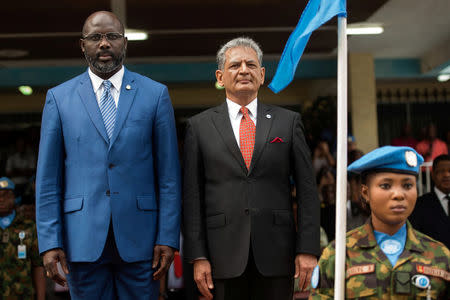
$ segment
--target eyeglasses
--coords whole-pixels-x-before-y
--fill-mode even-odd
[[[101,34],[103,33],[96,33],[90,34],[86,36],[82,37],[82,39],[87,40],[93,42],[97,42],[103,39],[105,36],[108,41],[115,41],[119,39],[124,37],[124,35],[117,32],[108,32],[108,33]]]

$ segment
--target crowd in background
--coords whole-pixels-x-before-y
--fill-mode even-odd
[[[16,209],[17,213],[31,220],[35,220],[35,176],[39,136],[39,131],[35,128],[9,134],[3,134],[4,139],[2,148],[0,150],[0,175],[10,178],[15,184]],[[321,246],[325,247],[327,243],[335,239],[336,180],[336,136],[325,129],[318,137],[307,136],[307,141],[311,149],[313,166],[315,171],[319,198],[321,202]],[[410,125],[406,124],[400,136],[391,140],[391,146],[409,146],[416,149],[424,158],[426,162],[432,162],[437,156],[449,153],[450,145],[450,131],[445,132],[440,140],[438,133],[438,129],[435,124],[429,124],[428,128],[423,128],[419,137],[414,136]],[[360,180],[358,176],[348,174],[347,211],[347,231],[364,224],[370,213],[368,209],[361,200],[360,191]],[[359,148],[354,136],[348,135],[348,165],[364,154]],[[64,299],[68,297],[67,290],[56,287],[56,291],[61,293],[53,293],[55,287],[49,282],[49,293],[51,299]],[[179,291],[172,291],[172,295],[180,295]],[[187,296],[183,292],[183,298]]]

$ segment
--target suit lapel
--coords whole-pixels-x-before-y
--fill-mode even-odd
[[[136,92],[138,88],[134,78],[133,74],[125,68],[125,70],[121,88],[117,111],[115,124],[113,134],[111,138],[110,149],[117,138],[119,134],[128,115],[130,109],[134,100]],[[129,89],[126,87],[129,86]]]
[[[247,169],[243,158],[240,150],[237,144],[235,136],[230,122],[228,110],[226,102],[216,108],[212,117],[212,121],[214,125],[220,134],[224,142],[229,150],[233,155],[240,165],[243,171],[247,174]]]
[[[448,219],[450,215],[447,215],[445,212],[444,208],[441,203],[438,196],[434,190],[433,189],[432,196],[432,201],[430,201],[429,205],[428,203],[430,211],[433,211],[438,214],[440,219],[444,220]]]
[[[104,139],[106,143],[109,143],[109,139],[106,131],[101,113],[96,98],[88,72],[85,72],[84,75],[80,81],[80,84],[78,88],[78,92],[88,114],[90,118],[97,130]]]
[[[275,116],[269,113],[271,111],[271,107],[264,104],[258,101],[257,112],[257,118],[255,140],[255,144],[251,162],[250,167],[249,174],[251,173],[265,146],[267,141],[267,137],[272,125],[273,120]]]

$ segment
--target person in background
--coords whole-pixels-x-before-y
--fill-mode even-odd
[[[415,149],[418,142],[413,136],[412,132],[412,128],[410,124],[405,124],[405,125],[402,129],[401,135],[399,137],[391,139],[391,145],[394,146],[407,146]]]
[[[450,153],[450,130],[447,130],[446,135],[445,134],[446,139],[445,141],[447,146],[448,152],[449,155]]]
[[[8,177],[0,177],[0,289],[0,299],[30,299],[45,300],[45,280],[41,257],[39,255],[35,222],[29,219],[24,219],[21,215],[17,214],[14,206],[15,200],[14,191],[15,185]]]
[[[432,178],[435,185],[433,191],[420,196],[417,200],[416,206],[409,219],[414,228],[445,244],[449,249],[450,245],[450,219],[449,215],[450,189],[450,155],[446,154],[436,157],[433,162]]]
[[[312,163],[314,168],[315,174],[319,173],[320,170],[325,167],[331,168],[335,168],[336,164],[336,162],[334,158],[330,152],[328,143],[325,141],[320,141],[314,150],[313,154]]]
[[[367,219],[369,212],[367,206],[362,200],[361,193],[361,179],[359,175],[352,173],[348,173],[348,190],[347,213],[347,231],[351,230],[364,224]],[[349,165],[364,155],[362,151],[358,149],[353,149],[348,154],[348,163]]]
[[[35,223],[35,213],[36,215],[35,206],[35,177],[33,174],[29,180],[25,187],[24,191],[22,195],[22,199],[20,204],[17,210],[19,214],[21,214],[25,219],[29,219],[34,221]]]
[[[21,196],[24,191],[26,185],[31,177],[35,173],[36,167],[36,158],[33,152],[28,149],[25,140],[21,135],[15,140],[15,152],[8,157],[5,168],[6,174],[16,185],[16,194]]]
[[[355,137],[353,135],[349,135],[347,139],[347,152],[349,153],[354,150],[357,150],[357,145]]]
[[[320,218],[321,226],[325,231],[329,240],[332,241],[335,237],[335,227],[336,199],[336,183],[335,176],[332,169],[328,167],[323,167],[318,173],[316,177],[318,189],[319,197],[321,203]]]
[[[421,154],[424,158],[425,162],[431,162],[438,156],[442,154],[448,154],[448,149],[446,143],[437,137],[437,128],[435,124],[431,123],[427,128],[427,135],[423,140],[419,141],[415,148],[419,154]]]
[[[347,233],[346,244],[346,255],[345,298],[359,299],[367,297],[373,299],[413,299],[429,297],[429,299],[449,299],[450,251],[445,245],[415,230],[407,220],[414,208],[417,197],[417,176],[423,159],[413,148],[386,146],[372,151],[350,165],[347,170],[361,175],[362,180],[361,193],[371,210],[371,215],[366,224]],[[311,279],[313,291],[309,299],[334,299],[335,262],[336,256],[335,243],[331,243],[324,251]]]

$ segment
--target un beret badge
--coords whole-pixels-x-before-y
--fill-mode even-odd
[[[417,158],[416,154],[412,151],[406,151],[405,154],[405,159],[408,166],[412,167],[416,167],[417,165]]]

